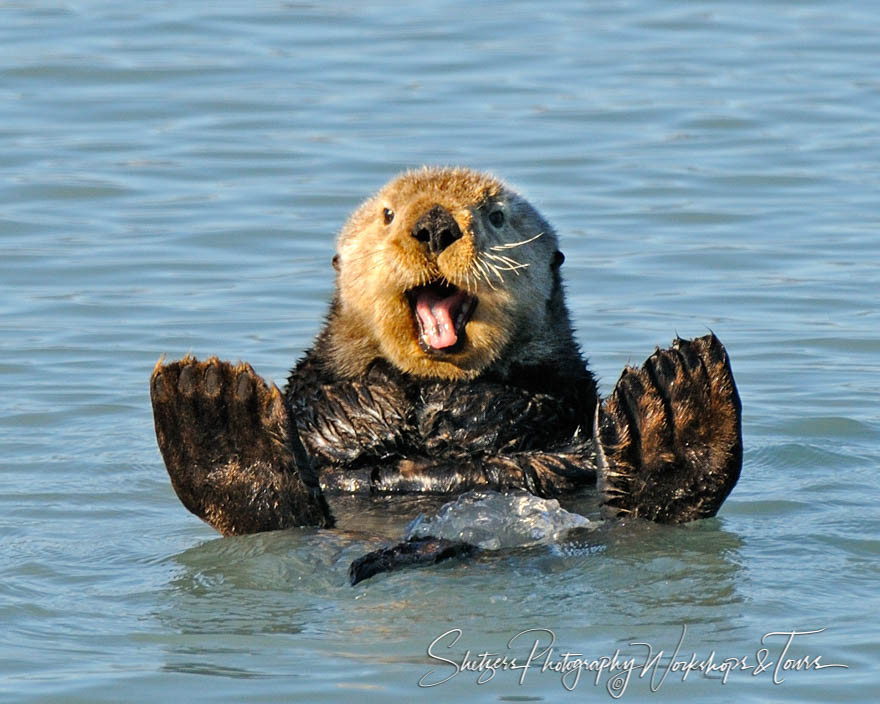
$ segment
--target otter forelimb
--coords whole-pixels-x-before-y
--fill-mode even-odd
[[[151,395],[157,439],[174,489],[184,506],[225,535],[244,534],[302,525],[331,527],[333,520],[279,390],[274,386],[269,388],[248,364],[232,365],[213,358],[204,362],[188,357],[166,365],[158,363],[151,378]]]

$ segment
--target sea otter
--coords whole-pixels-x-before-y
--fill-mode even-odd
[[[561,278],[562,255],[554,229],[525,198],[496,178],[465,168],[425,168],[401,174],[360,206],[341,229],[335,254],[336,288],[323,329],[291,373],[284,393],[264,382],[247,364],[187,358],[167,364],[160,361],[152,374],[151,393],[158,443],[175,491],[186,507],[226,536],[298,526],[334,526],[324,494],[422,492],[453,495],[470,489],[525,490],[542,497],[566,495],[597,482],[603,514],[677,523],[714,515],[738,479],[742,462],[741,406],[725,349],[713,334],[656,350],[640,368],[626,368],[609,397],[601,404],[594,379],[575,341]]]

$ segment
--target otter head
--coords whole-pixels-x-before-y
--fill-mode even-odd
[[[491,368],[551,355],[558,345],[573,344],[559,282],[558,268],[562,260],[555,234],[547,223],[526,200],[492,176],[459,168],[425,168],[398,176],[356,210],[340,232],[334,264],[338,273],[335,307],[330,322],[331,355],[337,369],[347,375],[359,374],[376,357],[384,358],[402,371],[421,377],[445,379],[473,378]]]

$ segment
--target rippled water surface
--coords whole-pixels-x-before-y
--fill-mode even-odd
[[[534,661],[531,669],[457,673],[451,664],[487,651],[526,661],[534,641],[557,637],[549,665],[571,651],[593,661],[616,652],[645,663],[647,645],[665,652],[651,692],[639,669],[617,694],[630,701],[875,701],[880,682],[878,634],[880,409],[880,126],[880,17],[873,2],[447,2],[417,3],[0,2],[0,619],[0,698],[9,701],[384,701],[425,696],[437,701],[558,701],[574,683],[576,697],[611,701],[612,677],[584,671],[577,682]],[[369,536],[399,537],[420,503],[379,501],[367,511],[339,507],[359,534],[300,530],[224,539],[185,511],[173,494],[156,447],[146,381],[159,355],[209,354],[246,361],[279,383],[318,329],[331,290],[332,238],[351,208],[399,170],[425,163],[463,164],[496,172],[530,197],[561,232],[569,300],[581,343],[607,394],[624,364],[638,362],[670,338],[716,332],[729,349],[744,406],[745,461],[742,479],[717,518],[682,527],[635,525],[598,536],[599,549],[520,549],[346,586],[347,563],[379,543]],[[817,657],[840,668],[764,672],[661,674],[685,629],[678,659],[745,658],[752,664],[767,632],[826,630],[795,638],[787,658]],[[786,637],[770,636],[768,661],[778,660]]]

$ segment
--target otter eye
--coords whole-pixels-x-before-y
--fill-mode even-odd
[[[386,207],[383,211],[384,224],[388,225],[393,221],[394,217],[394,213],[391,209]]]
[[[502,226],[504,222],[504,215],[502,211],[497,210],[493,211],[489,214],[489,221],[496,229]]]

